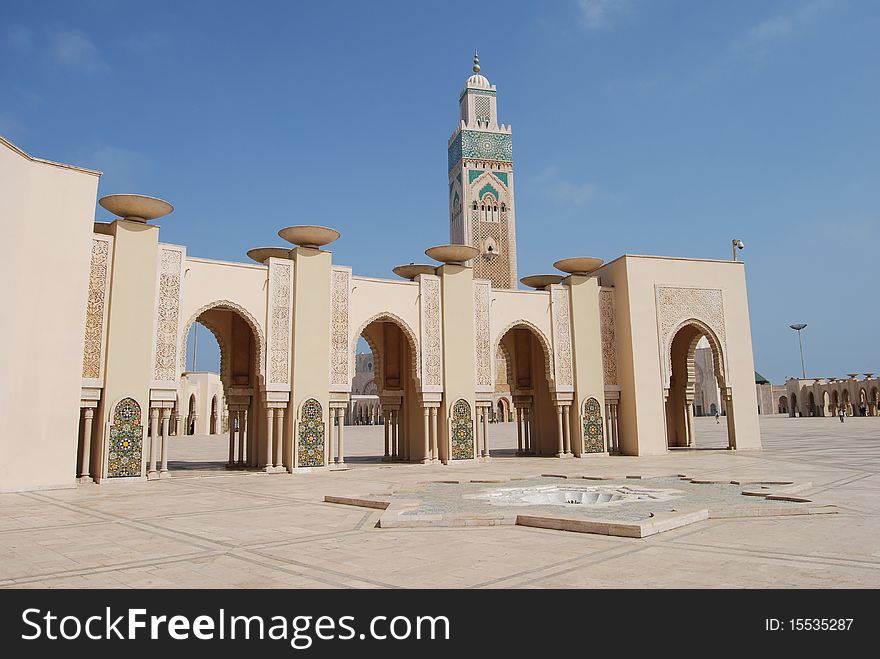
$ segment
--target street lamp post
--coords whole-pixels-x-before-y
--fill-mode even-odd
[[[790,324],[790,328],[796,331],[798,335],[799,344],[800,350],[800,354],[802,366],[802,373],[803,379],[806,379],[804,361],[802,340],[801,337],[801,331],[808,326],[804,323]]]
[[[742,240],[736,239],[732,239],[732,249],[733,261],[737,261],[737,250],[741,250],[744,249],[744,244]]]

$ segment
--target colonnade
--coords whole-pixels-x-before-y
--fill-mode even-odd
[[[476,406],[475,431],[476,444],[475,447],[475,457],[490,458],[489,441],[489,420],[492,416],[494,411],[494,406],[492,402],[477,402]]]
[[[229,436],[229,449],[227,467],[239,467],[253,464],[253,459],[249,460],[249,448],[247,440],[248,414],[247,408],[239,408],[237,409],[230,409],[229,414],[228,432]]]
[[[609,454],[620,454],[618,418],[618,399],[609,398],[606,392],[604,423],[605,429],[606,447]],[[692,439],[692,433],[688,436]]]
[[[344,432],[346,413],[346,407],[330,407],[330,434],[327,457],[328,464],[344,465]]]
[[[558,441],[556,457],[573,457],[570,433],[570,419],[569,421],[570,401],[563,403],[556,403],[557,419],[557,437]]]
[[[173,410],[169,407],[157,407],[153,406],[150,410],[150,447],[148,473],[148,479],[154,479],[166,476],[168,472],[168,450],[167,439],[169,435],[169,424],[171,416]],[[157,453],[159,453],[159,464],[157,470]],[[161,434],[158,432],[161,424]]]
[[[515,408],[517,428],[517,450],[516,455],[520,456],[529,455],[537,455],[537,451],[533,447],[532,439],[534,432],[531,410],[531,403],[521,403],[515,402]]]

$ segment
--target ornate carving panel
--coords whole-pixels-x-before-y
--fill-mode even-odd
[[[422,387],[441,387],[442,379],[442,352],[440,310],[440,279],[434,276],[424,275],[421,278],[421,302],[422,310],[421,327],[422,357]]]
[[[159,264],[157,279],[156,306],[154,326],[154,343],[153,380],[163,382],[175,381],[177,377],[177,339],[180,330],[179,325],[183,253],[180,249],[171,247],[160,247]]]
[[[460,399],[453,405],[451,419],[451,460],[474,459],[474,432],[470,405],[465,399]]]
[[[726,356],[726,335],[722,291],[718,289],[712,289],[677,287],[666,287],[656,286],[656,305],[660,346],[663,355],[664,373],[664,381],[668,383],[671,372],[671,343],[678,328],[684,321],[695,319],[702,322],[714,332],[721,344],[722,350]]]
[[[554,379],[558,390],[572,389],[573,385],[573,374],[570,311],[570,296],[568,288],[564,286],[554,285],[551,289],[553,346],[554,358]]]
[[[452,141],[448,148],[448,165],[450,172],[462,158],[477,159],[481,161],[508,163],[512,162],[512,138],[510,133],[498,133],[486,131],[468,130],[461,130]]]
[[[618,378],[616,344],[613,290],[601,290],[599,299],[600,310],[602,354],[604,382],[605,385],[618,385]]]
[[[478,388],[485,388],[488,392],[493,390],[492,356],[490,326],[490,305],[491,283],[484,281],[474,281],[473,285],[474,333],[475,361],[475,383]]]
[[[331,277],[331,316],[330,339],[330,382],[331,388],[343,388],[347,391],[350,386],[352,376],[349,372],[349,339],[351,271],[347,269],[333,269]]]
[[[82,373],[81,377],[90,381],[91,386],[103,386],[103,357],[107,307],[107,298],[112,260],[111,251],[112,239],[101,236],[93,236],[86,311]]]
[[[290,358],[293,266],[292,262],[279,259],[269,261],[270,282],[269,287],[269,314],[267,375],[269,385],[290,385]]]

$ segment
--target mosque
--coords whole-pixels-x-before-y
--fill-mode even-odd
[[[190,257],[185,246],[161,242],[156,220],[174,210],[168,202],[144,195],[113,194],[97,201],[118,218],[108,223],[94,221],[100,172],[34,157],[0,137],[0,210],[6,237],[6,317],[0,328],[3,346],[0,492],[70,487],[87,482],[109,484],[169,477],[170,438],[210,414],[229,440],[229,466],[292,476],[345,464],[345,416],[350,413],[359,337],[372,348],[375,390],[384,430],[386,460],[414,463],[489,462],[488,423],[499,411],[517,425],[518,455],[587,460],[603,455],[656,455],[694,443],[695,348],[706,345],[724,409],[730,450],[761,448],[744,266],[741,262],[625,254],[609,262],[580,255],[572,239],[554,265],[558,273],[520,277],[517,266],[516,207],[511,126],[499,123],[497,94],[476,60],[459,96],[459,120],[447,144],[450,243],[425,250],[432,263],[400,265],[388,280],[361,276],[334,260],[330,246],[341,234],[330,227],[292,226],[278,232],[289,245],[250,249],[251,264]],[[194,412],[185,373],[186,339],[195,321],[210,329],[220,347],[222,392],[214,409]]]

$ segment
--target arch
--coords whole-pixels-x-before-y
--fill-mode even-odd
[[[215,309],[224,309],[237,313],[250,327],[253,333],[255,341],[255,385],[263,383],[265,374],[264,369],[265,337],[260,325],[250,312],[242,306],[229,300],[216,300],[197,309],[182,328],[180,339],[181,371],[185,370],[186,344],[191,326],[205,312]],[[209,323],[210,322],[198,321],[212,332],[220,347],[220,376],[223,381],[228,381],[229,369],[228,349],[221,337],[221,333]]]
[[[109,434],[107,474],[109,478],[139,477],[142,475],[143,439],[144,430],[142,409],[139,403],[132,397],[124,397],[116,403],[113,409]]]
[[[319,401],[313,398],[309,398],[300,407],[299,429],[297,443],[297,467],[317,467],[324,466],[325,442],[325,426],[323,416],[323,408]]]
[[[470,404],[464,399],[458,399],[454,404],[451,411],[451,460],[474,459],[474,431]]]
[[[510,419],[510,400],[506,397],[500,397],[497,402],[497,422],[508,422]]]
[[[211,410],[211,416],[209,422],[209,434],[216,434],[219,432],[218,427],[219,416],[218,399],[216,394],[212,397]]]
[[[187,425],[185,435],[191,435],[195,434],[195,422],[197,415],[197,401],[195,393],[193,391],[188,399],[187,414]]]
[[[812,417],[817,415],[816,412],[816,405],[814,393],[811,390],[808,395],[808,415]]]
[[[797,417],[799,412],[797,394],[793,392],[790,395],[790,406],[789,413],[791,417]]]
[[[582,437],[584,453],[605,453],[605,445],[603,433],[603,421],[601,413],[601,406],[597,399],[590,397],[583,402],[583,435]]]
[[[822,408],[823,416],[828,416],[833,414],[831,399],[830,395],[827,389],[822,391],[822,399],[823,403]]]
[[[668,447],[691,447],[695,445],[693,413],[696,380],[695,371],[697,346],[704,337],[708,343],[712,354],[712,366],[717,384],[722,393],[721,406],[727,417],[727,448],[736,448],[735,433],[733,421],[731,392],[726,383],[723,347],[714,330],[704,322],[694,318],[689,318],[679,323],[667,341],[663,358],[667,366],[665,395],[666,434]]]
[[[380,354],[369,337],[363,334],[365,329],[374,322],[394,322],[406,337],[413,354],[411,369],[413,378],[417,389],[421,389],[421,378],[420,367],[421,363],[419,345],[419,341],[416,334],[408,324],[402,318],[388,311],[384,311],[373,315],[360,325],[356,332],[352,336],[349,352],[350,360],[350,374],[355,371],[357,341],[362,335],[370,347],[374,357],[375,373],[375,380],[381,381],[381,363]]]
[[[533,322],[523,319],[519,319],[507,325],[495,338],[493,342],[493,348],[497,352],[504,336],[513,329],[522,328],[529,329],[538,339],[542,347],[544,353],[545,375],[551,390],[555,390],[555,381],[553,377],[553,365],[552,361],[553,355],[550,342],[545,334]],[[510,379],[510,370],[508,367],[508,376]],[[509,356],[505,351],[505,356]]]
[[[726,384],[725,369],[725,354],[716,332],[705,322],[695,318],[689,318],[680,322],[670,333],[666,338],[665,355],[665,364],[666,368],[665,379],[665,388],[669,388],[672,375],[672,345],[679,332],[687,326],[691,326],[697,329],[697,336],[694,345],[689,347],[689,354],[693,352],[701,336],[705,336],[710,346],[713,359],[713,371],[720,388],[724,388]]]
[[[789,410],[788,399],[785,395],[779,397],[778,404],[778,413],[783,414],[787,414]]]

